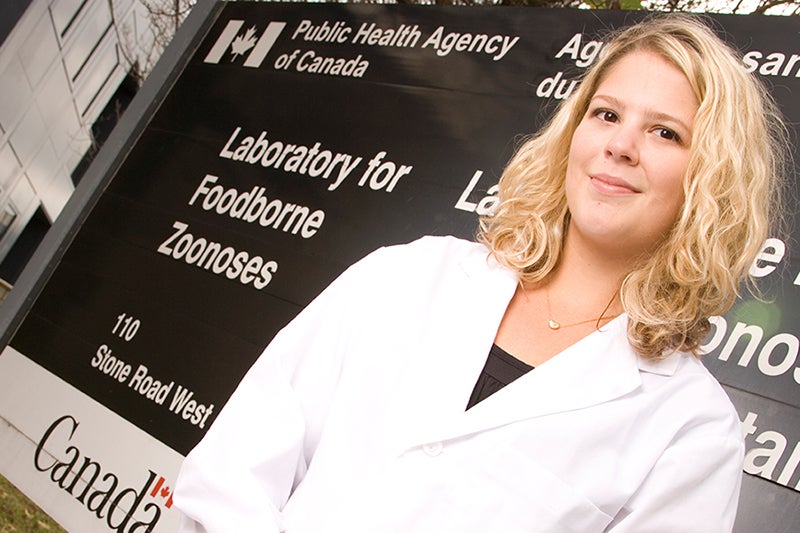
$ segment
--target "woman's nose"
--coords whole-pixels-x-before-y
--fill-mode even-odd
[[[607,155],[615,159],[628,164],[638,164],[639,158],[639,144],[640,140],[638,134],[630,128],[620,125],[609,137],[606,147],[606,151]]]

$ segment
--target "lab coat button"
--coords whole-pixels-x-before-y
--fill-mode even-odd
[[[425,454],[431,457],[435,457],[442,453],[443,449],[443,444],[440,442],[432,442],[434,443],[429,443],[422,446],[422,448]]]

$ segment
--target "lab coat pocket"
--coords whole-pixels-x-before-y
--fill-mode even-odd
[[[454,483],[454,496],[468,505],[466,514],[472,514],[473,525],[477,522],[485,523],[483,529],[476,527],[470,530],[536,533],[598,533],[603,531],[612,518],[601,511],[584,495],[539,464],[536,460],[512,446],[500,446],[476,458],[477,463],[463,469],[461,479]]]

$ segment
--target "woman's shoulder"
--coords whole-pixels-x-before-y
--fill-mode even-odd
[[[390,245],[379,248],[348,269],[343,278],[349,280],[369,297],[373,291],[379,291],[381,296],[405,300],[414,298],[428,300],[438,296],[448,297],[463,290],[470,290],[476,283],[482,286],[516,280],[516,275],[493,260],[487,247],[479,243],[451,236],[425,236],[405,244]]]
[[[428,235],[407,243],[390,245],[379,248],[365,257],[362,261],[371,264],[385,264],[400,265],[407,268],[425,269],[437,264],[446,263],[457,263],[469,258],[486,258],[489,250],[482,244],[453,236],[434,236]]]
[[[738,439],[740,431],[738,414],[725,389],[706,367],[699,358],[689,353],[677,352],[662,361],[645,363],[642,367],[650,377],[643,377],[643,383],[664,400],[663,406],[674,413],[676,418],[691,426],[704,426],[703,432],[710,435],[714,433]]]
[[[391,253],[404,254],[417,254],[455,256],[461,257],[474,254],[486,255],[488,250],[483,244],[450,235],[441,236],[427,235],[405,244],[400,244],[388,246],[383,248]]]

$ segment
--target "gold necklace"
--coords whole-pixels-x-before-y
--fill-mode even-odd
[[[563,324],[552,318],[552,314],[549,293],[549,287],[545,287],[545,291],[548,315],[548,320],[547,324],[549,328],[554,331],[564,328],[575,326],[592,322],[596,322],[595,329],[599,329],[600,323],[605,318],[609,321],[620,315],[618,314],[607,317],[604,316],[611,306],[616,296],[616,292],[614,293],[609,301],[604,308],[599,317],[580,321],[567,324]]]

